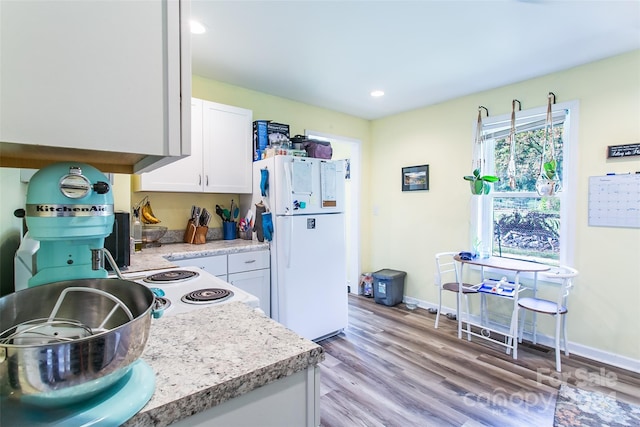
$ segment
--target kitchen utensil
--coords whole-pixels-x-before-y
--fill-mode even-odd
[[[72,341],[74,339],[83,338],[101,332],[108,331],[104,327],[119,308],[124,312],[129,320],[133,320],[133,315],[123,302],[114,296],[101,290],[87,287],[68,287],[62,291],[48,317],[40,319],[32,319],[14,326],[0,333],[0,344],[33,345]],[[84,292],[97,294],[109,299],[115,303],[112,309],[101,322],[92,327],[85,325],[78,321],[63,319],[56,316],[66,297],[73,292]]]
[[[43,407],[65,406],[88,398],[106,389],[129,372],[130,365],[139,358],[147,342],[154,299],[153,293],[145,286],[127,280],[98,278],[62,281],[29,288],[0,298],[0,323],[6,330],[0,336],[4,338],[0,343],[0,396]],[[48,339],[36,338],[36,330],[32,329],[30,334],[24,332],[30,322],[37,322],[40,318],[40,332],[57,332],[62,336],[58,342]],[[63,296],[65,289],[78,287],[89,288],[89,292],[69,292]],[[68,319],[71,323],[62,326],[51,317]],[[48,319],[55,323],[42,326]],[[115,303],[112,297],[116,298],[122,305]],[[60,363],[59,357],[64,357],[64,363]],[[102,292],[112,296],[107,299]]]
[[[197,226],[199,223],[200,218],[201,214],[201,208],[197,206],[196,205],[195,216],[193,219],[194,224]]]
[[[221,205],[216,205],[216,214],[221,218],[223,222],[226,221],[224,214],[224,210],[219,206]]]
[[[230,220],[233,221],[237,218],[237,212],[235,212],[239,209],[235,206],[234,201],[232,198],[229,213],[230,211]]]
[[[223,208],[224,221],[228,222],[231,221],[231,215],[229,210],[225,208],[224,210]]]
[[[207,208],[203,208],[200,218],[199,225],[202,226],[208,226],[211,218],[211,214],[205,209]]]
[[[198,221],[197,226],[201,226],[205,224],[204,223],[207,211],[206,212],[206,208],[203,208],[199,217]]]
[[[245,219],[248,225],[252,226],[253,218],[253,211],[250,209],[249,209],[246,214]]]

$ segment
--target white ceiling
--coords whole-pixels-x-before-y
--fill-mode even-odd
[[[200,21],[208,28],[205,35],[192,35],[192,65],[194,74],[246,88],[368,119],[374,119],[433,104],[457,97],[536,77],[640,48],[640,1],[534,0],[367,1],[363,0],[339,1],[330,0],[246,1],[192,0],[192,18]],[[373,99],[369,93],[375,89],[384,90],[385,96]]]

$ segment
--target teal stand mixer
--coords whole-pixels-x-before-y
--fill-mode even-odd
[[[85,281],[89,287],[91,279],[108,279],[108,273],[104,266],[105,256],[120,277],[115,261],[104,246],[105,238],[112,233],[115,218],[112,189],[106,176],[90,165],[73,162],[62,162],[45,167],[34,174],[29,183],[24,214],[28,232],[22,242],[28,240],[24,279],[20,285],[31,288],[62,281],[75,281],[81,290]],[[11,420],[13,425],[30,425],[43,427],[81,425],[120,426],[140,410],[149,400],[155,391],[155,372],[143,359],[132,361],[130,370],[116,382],[97,394],[87,393],[87,399],[55,407],[38,406],[6,398],[0,399],[0,408],[4,420]],[[58,353],[53,350],[35,348],[31,353],[46,352],[51,360],[30,367],[36,377],[43,372],[52,372],[55,376],[57,363],[69,364],[74,369],[95,369],[94,362],[102,357],[101,349],[107,345],[91,347],[86,343],[83,352],[73,352],[66,346]],[[117,340],[123,343],[130,338],[118,332]],[[56,326],[52,313],[53,330],[64,331]],[[16,280],[16,292],[30,292],[19,288]],[[82,342],[83,338],[69,340],[70,343]],[[104,341],[113,347],[121,344]],[[85,307],[90,312],[93,307]],[[88,389],[81,389],[82,394]]]
[[[114,218],[113,196],[107,177],[97,169],[89,165],[71,162],[61,162],[45,167],[32,176],[28,187],[26,202],[26,222],[31,238],[40,242],[36,256],[34,274],[28,281],[29,287],[65,280],[92,278],[107,278],[108,274],[104,266],[103,258],[105,254],[104,239],[112,233]]]

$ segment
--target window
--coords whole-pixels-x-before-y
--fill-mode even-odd
[[[543,197],[536,192],[536,181],[540,173],[545,127],[546,107],[524,111],[516,112],[516,143],[514,156],[516,168],[515,188],[510,188],[507,170],[511,154],[509,139],[511,124],[511,115],[483,119],[482,132],[485,138],[483,152],[475,151],[474,164],[478,163],[478,156],[484,156],[482,175],[497,175],[501,180],[493,184],[492,189],[488,195],[474,197],[471,209],[471,244],[482,253],[539,262],[551,265],[572,264],[575,221],[575,159],[577,143],[577,127],[578,101],[553,105],[552,111],[555,155],[561,188],[555,196]]]

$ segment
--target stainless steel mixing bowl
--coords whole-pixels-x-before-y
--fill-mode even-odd
[[[89,398],[108,388],[130,371],[130,366],[141,354],[148,339],[154,295],[147,287],[134,282],[117,279],[84,279],[59,282],[34,287],[0,298],[0,330],[5,331],[15,326],[32,320],[49,318],[63,290],[70,287],[85,287],[102,290],[118,298],[131,311],[132,321],[122,308],[115,308],[112,300],[103,296],[86,292],[70,292],[65,296],[55,317],[75,320],[93,329],[108,319],[101,332],[63,342],[46,339],[37,344],[25,344],[28,340],[5,340],[0,343],[0,396],[4,398],[17,399],[21,402],[47,407],[66,405]]]

